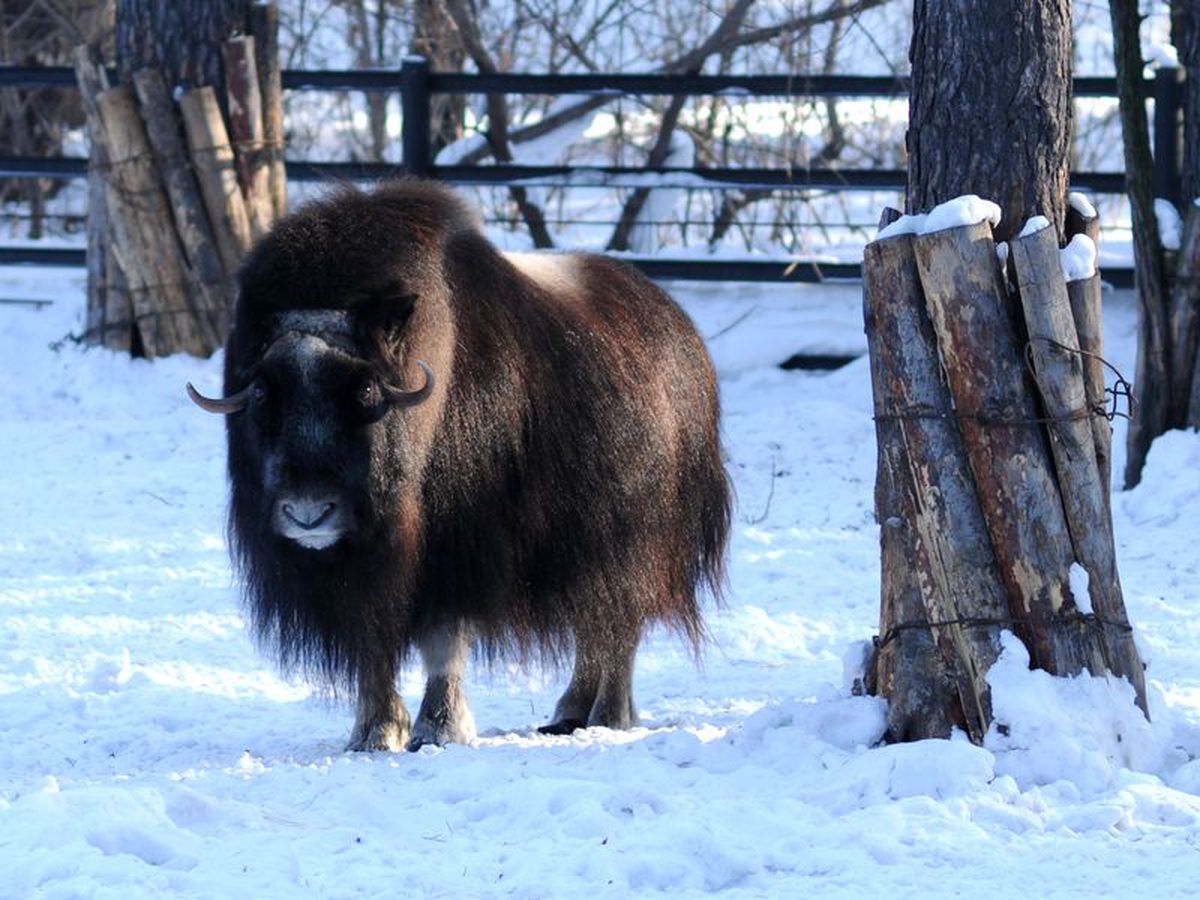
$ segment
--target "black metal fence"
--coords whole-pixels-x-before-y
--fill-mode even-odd
[[[689,168],[622,166],[439,165],[431,158],[430,105],[433,95],[513,94],[618,96],[637,95],[772,97],[900,98],[909,92],[906,78],[847,76],[738,76],[627,74],[457,74],[432,72],[424,59],[413,57],[396,70],[283,71],[283,88],[295,91],[355,91],[401,95],[403,164],[287,160],[288,178],[295,181],[374,180],[400,174],[425,175],[463,186],[564,185],[575,187],[638,187],[653,175],[653,186],[719,190],[757,188],[790,191],[904,191],[907,173],[901,169],[789,168]],[[851,281],[860,277],[860,265],[789,261],[673,259],[662,256],[630,260],[657,279],[788,282]],[[1164,68],[1145,82],[1145,95],[1154,99],[1155,181],[1156,196],[1176,197],[1179,190],[1178,132],[1181,97],[1177,70]],[[0,178],[86,178],[88,161],[84,158],[41,158],[0,156]],[[68,67],[0,67],[0,88],[75,87],[74,72]],[[84,250],[0,245],[0,264],[85,265]],[[1082,172],[1070,176],[1071,189],[1117,195],[1125,191],[1124,173]],[[1116,85],[1113,78],[1076,78],[1074,84],[1075,97],[1116,98]],[[1132,270],[1105,269],[1105,278],[1118,286],[1132,285]]]

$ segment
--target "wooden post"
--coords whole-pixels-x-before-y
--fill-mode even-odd
[[[152,158],[152,153],[130,86],[120,86],[95,96],[101,135],[108,152],[109,215],[114,250],[129,280],[133,309],[146,356],[153,357],[181,351],[207,356],[219,345],[214,336],[199,329],[188,286],[190,280],[182,250],[177,241],[167,200],[163,193]]]
[[[864,258],[864,299],[874,392],[879,461],[876,498],[883,552],[883,596],[881,634],[897,645],[889,659],[880,651],[880,692],[889,698],[889,735],[898,740],[947,736],[949,721],[964,728],[973,741],[981,743],[991,721],[990,693],[985,676],[1000,653],[999,634],[1009,610],[948,387],[942,373],[934,331],[926,309],[910,234],[869,243]],[[928,656],[935,653],[947,675],[930,677]],[[907,627],[922,622],[931,623],[935,647],[928,647],[930,631]],[[949,682],[949,690],[941,690],[942,678]],[[948,695],[958,700],[949,710]]]
[[[234,146],[239,185],[242,189],[253,238],[258,239],[270,229],[274,215],[271,193],[269,164],[264,152],[264,133],[262,105],[253,37],[243,36],[226,41],[222,48],[229,115],[229,132]]]
[[[284,116],[278,42],[278,6],[273,2],[258,2],[251,7],[251,31],[255,39],[258,79],[262,100],[263,134],[270,175],[270,192],[274,220],[286,214],[287,200],[286,170],[284,160]]]
[[[984,515],[1007,593],[1010,614],[1021,623],[1014,626],[1037,666],[1058,675],[1105,671],[1104,649],[1088,626],[1068,615],[1072,609],[1069,576],[1074,555],[1044,435],[1036,421],[1041,414],[1035,406],[1009,301],[998,266],[990,226],[984,223],[918,236],[914,242],[918,267]]]
[[[195,169],[226,278],[233,281],[252,240],[250,223],[235,171],[233,152],[214,91],[206,86],[186,92],[179,99],[190,155]]]
[[[1109,509],[1097,463],[1081,358],[1061,264],[1057,236],[1051,227],[1015,239],[1011,244],[1037,382],[1046,416],[1057,481],[1075,559],[1087,571],[1090,598],[1071,597],[1075,607],[1094,611],[1096,618],[1089,618],[1101,640],[1108,671],[1128,679],[1134,687],[1140,708],[1147,711],[1143,669],[1126,615],[1117,570]]]
[[[429,76],[429,63],[424,57],[410,56],[403,61],[401,71],[402,105],[402,142],[403,164],[408,173],[415,176],[423,176],[428,174],[431,161],[430,120],[431,108],[428,84]]]
[[[180,134],[174,105],[160,70],[142,68],[133,74],[133,81],[157,166],[172,207],[175,225],[196,281],[196,299],[205,316],[214,339],[220,342],[226,332],[233,287],[225,276],[195,177],[192,172],[183,139]]]
[[[1104,350],[1103,335],[1101,278],[1098,270],[1089,278],[1072,280],[1067,283],[1067,292],[1080,349],[1086,353],[1083,359],[1085,388],[1088,408],[1098,412],[1107,408],[1106,377],[1105,365],[1102,361]],[[1109,501],[1111,493],[1111,458],[1112,429],[1108,418],[1093,416],[1091,420],[1094,447],[1105,499]],[[1100,240],[1099,218],[1092,209],[1085,213],[1072,204],[1067,211],[1066,230],[1068,242],[1078,234],[1089,238],[1098,251]]]

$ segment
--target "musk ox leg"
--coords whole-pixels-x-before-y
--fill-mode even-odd
[[[637,717],[632,696],[632,677],[638,637],[635,633],[620,640],[606,642],[603,648],[594,647],[577,640],[578,644],[572,680],[557,704],[551,723],[538,729],[542,734],[569,734],[578,728],[601,726],[616,729],[628,729],[637,724]]]
[[[384,750],[397,752],[404,748],[409,739],[411,728],[411,720],[403,700],[395,690],[393,666],[388,665],[360,675],[356,719],[347,750],[355,751],[373,751]]]
[[[470,633],[465,626],[459,624],[437,629],[419,642],[427,679],[425,692],[407,749],[414,751],[427,744],[441,746],[447,743],[468,743],[476,737],[476,727],[463,690],[463,676],[471,645]]]

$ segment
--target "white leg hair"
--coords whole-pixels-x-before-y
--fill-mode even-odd
[[[460,622],[436,629],[418,643],[427,677],[425,692],[407,749],[415,750],[426,744],[467,743],[476,738],[476,726],[463,689],[463,676],[471,647],[470,630]]]

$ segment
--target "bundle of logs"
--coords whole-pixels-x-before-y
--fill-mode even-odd
[[[286,203],[281,85],[273,30],[258,37],[266,51],[255,55],[256,35],[238,36],[223,44],[225,111],[213,86],[172,93],[159,69],[143,69],[132,73],[132,83],[112,86],[92,50],[77,48],[75,67],[91,138],[91,169],[89,177],[89,270],[87,338],[90,342],[152,358],[181,351],[206,356],[224,343],[237,268],[249,247],[284,211]]]
[[[1100,275],[1093,269],[1067,282],[1055,227],[1027,228],[999,258],[990,225],[987,221],[936,231],[882,237],[865,248],[864,309],[870,354],[878,448],[876,515],[881,526],[882,572],[881,627],[867,671],[867,689],[889,699],[889,740],[947,736],[957,726],[979,744],[993,722],[987,673],[1001,652],[1001,632],[1010,630],[1025,643],[1034,666],[1058,674],[1109,673],[1129,679],[1141,709],[1146,710],[1143,666],[1135,648],[1118,577],[1109,503],[1110,427],[1102,352]],[[1067,234],[1098,240],[1098,223],[1086,203],[1068,214]]]

